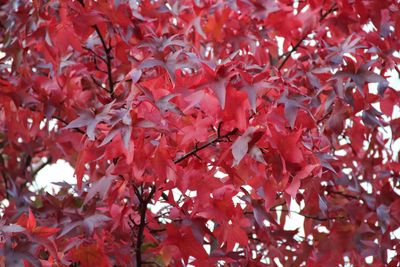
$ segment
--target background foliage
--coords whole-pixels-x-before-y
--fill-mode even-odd
[[[286,266],[337,266],[341,264],[365,265],[365,257],[372,258],[374,266],[398,266],[400,245],[393,233],[400,225],[399,173],[400,165],[393,146],[400,137],[399,91],[387,82],[388,71],[399,71],[400,4],[393,0],[367,1],[289,0],[169,1],[15,0],[2,2],[0,10],[1,45],[0,94],[0,163],[2,208],[0,261],[6,266],[188,266],[272,266],[280,263]],[[60,192],[53,194],[33,191],[31,185],[41,168],[59,159],[67,160],[75,169],[77,184],[62,183]],[[297,213],[305,218],[303,228],[288,231],[284,226],[291,210],[291,201],[302,207]],[[395,256],[388,259],[388,250]]]

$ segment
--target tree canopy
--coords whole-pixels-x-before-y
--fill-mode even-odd
[[[397,266],[400,262],[400,243],[393,232],[400,228],[400,167],[398,149],[400,134],[400,86],[388,82],[389,75],[398,80],[400,57],[400,3],[394,0],[365,1],[329,0],[153,0],[31,0],[4,0],[0,8],[0,189],[1,205],[0,236],[0,266],[73,266],[77,267],[146,266],[365,266],[367,260],[375,266]],[[76,184],[60,183],[61,189],[51,194],[31,187],[38,173],[46,166],[63,159],[75,169]],[[295,230],[285,227],[293,214],[304,218],[303,226]],[[300,210],[292,210],[295,203]]]

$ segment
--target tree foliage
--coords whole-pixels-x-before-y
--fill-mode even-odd
[[[399,266],[400,246],[392,232],[400,227],[399,164],[393,145],[400,137],[400,120],[396,114],[400,101],[399,91],[387,82],[387,71],[398,71],[400,43],[400,4],[393,0],[366,1],[217,0],[109,1],[77,0],[2,1],[0,12],[1,49],[0,90],[0,163],[2,207],[0,261],[5,266],[200,266],[273,266],[279,261],[286,266],[337,266],[346,262],[363,267],[366,257],[372,257],[374,266]],[[40,169],[60,159],[68,162],[75,168],[76,184],[63,183],[59,192],[52,194],[34,191],[31,186]],[[305,218],[303,226],[296,230],[287,230],[285,224],[294,213]],[[300,204],[300,210],[292,210],[293,203]],[[388,251],[396,256],[389,258]]]

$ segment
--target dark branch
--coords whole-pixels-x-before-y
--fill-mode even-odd
[[[347,198],[358,200],[360,199],[360,197],[355,195],[351,195],[340,191],[335,191],[327,190],[327,193],[330,195],[337,195]]]
[[[93,27],[98,35],[102,44],[106,57],[105,62],[107,66],[107,72],[109,88],[109,94],[110,92],[112,99],[114,96],[114,82],[112,76],[112,62],[111,49],[112,51],[111,43],[108,47],[103,36],[100,31],[100,30],[97,25],[94,25]]]
[[[342,219],[346,218],[344,216],[330,217],[320,217],[316,215],[305,214],[300,212],[290,210],[286,209],[281,209],[271,208],[270,211],[277,211],[289,213],[294,213],[304,217],[307,218],[320,221],[326,221],[338,219]]]
[[[5,171],[6,170],[4,160],[2,155],[0,155],[0,161],[1,175],[2,175],[6,193],[5,192],[6,198],[6,199],[10,199],[8,183],[8,179],[7,174]]]
[[[107,91],[108,93],[108,89],[106,88],[102,85],[91,75],[91,78],[94,83],[99,87]]]
[[[193,155],[197,155],[198,152],[202,150],[215,143],[217,143],[223,141],[224,139],[228,139],[229,141],[229,137],[236,134],[238,130],[237,128],[236,128],[224,135],[221,135],[220,132],[221,124],[218,126],[217,137],[206,143],[200,146],[197,146],[192,150],[181,157],[175,160],[174,161],[175,164],[177,164],[183,161],[189,157]]]
[[[5,172],[3,170],[2,172],[3,180],[5,187],[6,194],[4,195],[6,195],[6,199],[9,200],[10,198],[8,184],[8,180]]]
[[[52,118],[57,120],[61,122],[66,125],[70,124],[69,123],[63,119],[57,116],[52,116]],[[78,128],[73,128],[74,130],[82,134],[86,134],[85,131],[82,130]]]
[[[84,49],[90,52],[97,58],[101,60],[105,63],[107,64],[107,63],[106,59],[105,59],[96,53],[93,49],[83,46],[83,50]]]
[[[281,70],[285,64],[291,56],[301,45],[308,35],[308,33],[306,33],[292,48],[291,50],[283,54],[284,58],[280,65],[279,64],[278,70]],[[319,22],[323,21],[328,15],[337,10],[335,3],[328,11],[322,14],[321,15]]]
[[[302,43],[307,37],[308,34],[305,34],[293,47],[290,51],[286,53],[284,58],[280,65],[279,64],[278,70],[281,70],[282,68],[290,57],[291,57],[292,53],[293,53],[299,48]]]
[[[147,207],[151,200],[155,192],[156,191],[154,186],[152,186],[147,196],[148,197],[144,197],[143,190],[139,191],[136,187],[134,187],[135,193],[139,200],[139,204],[140,222],[138,226],[138,230],[136,244],[135,250],[136,254],[136,265],[137,267],[141,267],[143,262],[142,259],[142,253],[141,249],[144,239],[144,231],[147,223],[146,222],[146,215]]]
[[[103,61],[104,61],[107,66],[107,72],[109,88],[108,90],[111,95],[112,98],[114,98],[114,86],[115,84],[112,77],[112,62],[111,49],[112,51],[111,42],[111,38],[109,41],[109,45],[107,46],[106,42],[98,26],[96,25],[91,26],[94,28],[101,41],[106,57],[106,59],[100,56],[92,50],[90,49],[84,48],[90,51],[97,57],[94,58],[98,57]],[[84,8],[85,6],[84,0],[78,0],[79,4],[80,3]]]
[[[52,158],[50,156],[48,159],[35,169],[32,173],[32,177],[34,177],[46,166],[52,162]]]

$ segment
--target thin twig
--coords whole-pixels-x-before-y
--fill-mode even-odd
[[[277,208],[277,207],[286,205],[286,201],[284,201],[275,205],[270,208],[270,211],[273,211],[273,209]]]
[[[32,177],[34,177],[46,166],[52,162],[52,158],[50,157],[37,168],[32,172]]]
[[[91,74],[91,78],[94,83],[99,87],[107,91],[108,93],[108,89],[106,88],[102,85],[96,80],[95,79]]]
[[[281,63],[278,68],[278,70],[281,70],[282,68],[290,57],[291,57],[292,53],[293,53],[299,48],[302,43],[307,37],[308,34],[305,34],[293,47],[290,51],[286,53],[286,55]]]
[[[286,209],[281,209],[271,208],[270,211],[277,211],[289,213],[294,213],[304,217],[307,218],[320,221],[326,221],[338,219],[342,219],[346,218],[344,216],[330,217],[320,217],[316,215],[305,214],[300,212],[295,211]]]
[[[69,123],[60,117],[53,115],[52,118],[57,120],[63,123],[63,124],[68,125]],[[78,128],[74,128],[72,129],[82,134],[86,134],[86,132]]]
[[[343,192],[339,191],[335,191],[327,190],[327,192],[329,195],[332,194],[343,196],[343,197],[353,199],[359,200],[361,198],[358,196],[347,194]]]
[[[285,64],[294,52],[300,47],[303,42],[307,37],[309,33],[307,33],[293,46],[291,50],[283,54],[284,55],[284,59],[283,60],[280,64],[278,68],[278,70],[281,70]],[[328,15],[337,10],[335,3],[328,11],[323,14],[321,14],[321,16],[319,20],[319,22],[323,21]]]
[[[200,146],[198,146],[196,145],[194,149],[189,152],[185,154],[181,157],[175,160],[174,161],[175,164],[177,164],[183,161],[189,157],[193,155],[195,155],[200,151],[215,143],[217,143],[223,141],[224,139],[228,139],[229,141],[229,137],[236,134],[238,131],[238,129],[236,128],[224,135],[220,135],[220,125],[218,128],[217,137],[216,137],[210,141]]]
[[[106,59],[98,55],[93,50],[92,52],[103,61],[104,61],[107,67],[107,72],[109,88],[108,90],[111,95],[112,98],[114,98],[114,86],[115,84],[112,77],[112,57],[111,52],[112,48],[111,44],[111,40],[110,38],[109,43],[108,47],[103,36],[98,26],[96,25],[91,26],[94,28],[101,41],[106,57]],[[85,6],[84,0],[78,0],[79,4],[80,3],[84,8]]]
[[[84,49],[90,52],[96,57],[103,61],[103,62],[107,64],[107,63],[106,59],[105,59],[96,53],[93,49],[83,46],[83,50]]]
[[[1,175],[2,174],[5,187],[6,195],[6,199],[9,200],[10,198],[8,185],[8,181],[7,174],[3,171],[1,171]]]
[[[5,171],[6,167],[5,166],[4,160],[2,155],[0,155],[0,162],[1,174],[3,177],[3,179],[5,187],[6,195],[6,199],[10,199],[8,183],[7,173]]]
[[[112,50],[111,43],[108,47],[103,36],[101,33],[101,32],[97,25],[94,25],[93,27],[98,35],[102,44],[106,56],[106,60],[105,61],[107,66],[107,70],[109,89],[109,93],[110,93],[113,98],[114,96],[114,82],[112,76],[112,63],[111,48]]]

